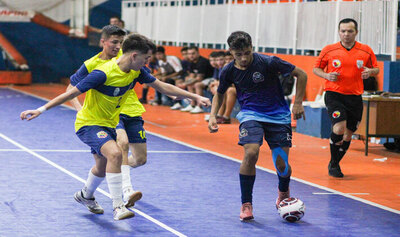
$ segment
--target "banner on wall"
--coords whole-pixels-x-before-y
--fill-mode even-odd
[[[0,7],[0,22],[30,22],[32,17],[36,14],[35,13],[34,11],[16,10],[11,10],[7,8],[4,7]]]

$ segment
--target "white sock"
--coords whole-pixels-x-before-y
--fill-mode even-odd
[[[120,173],[106,173],[106,177],[110,194],[113,202],[113,206],[114,210],[115,208],[120,206],[123,205],[122,196],[122,174]]]
[[[94,175],[90,169],[84,188],[82,189],[83,197],[87,199],[93,198],[93,195],[98,186],[99,186],[104,179],[104,177],[99,177]]]
[[[131,182],[130,173],[130,166],[128,165],[123,165],[121,166],[122,180],[122,190],[124,191],[128,189],[132,189],[133,190]]]

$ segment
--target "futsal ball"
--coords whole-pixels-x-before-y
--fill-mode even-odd
[[[300,199],[292,197],[283,200],[279,203],[278,208],[278,212],[281,217],[285,220],[289,222],[294,222],[298,221],[304,216],[305,212],[305,204]]]

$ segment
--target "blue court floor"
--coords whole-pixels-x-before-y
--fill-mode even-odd
[[[112,206],[106,182],[102,183],[95,196],[106,212],[102,215],[92,214],[84,207],[73,199],[73,193],[82,188],[93,161],[89,148],[78,139],[74,132],[74,120],[76,112],[61,106],[51,109],[32,121],[20,121],[19,114],[24,110],[40,107],[46,101],[8,89],[0,87],[0,236],[171,236],[305,236],[309,237],[332,236],[400,236],[400,215],[330,191],[304,182],[291,180],[291,195],[300,198],[306,205],[306,214],[300,222],[290,223],[283,221],[278,215],[274,205],[277,194],[277,176],[272,172],[258,169],[253,200],[255,220],[248,223],[239,222],[240,200],[240,193],[238,172],[240,163],[198,148],[180,143],[156,134],[147,133],[148,145],[148,161],[146,165],[130,170],[134,188],[143,192],[143,197],[135,206],[133,210],[136,214],[134,218],[115,222],[112,217]]]

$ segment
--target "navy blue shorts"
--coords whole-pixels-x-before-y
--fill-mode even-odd
[[[117,136],[116,133],[115,129],[112,128],[93,125],[94,126],[85,126],[80,128],[76,133],[80,140],[86,144],[91,147],[91,153],[94,154],[102,155],[100,151],[102,146],[108,141],[110,140],[114,140],[115,141]]]
[[[143,117],[137,116],[139,117],[131,117],[127,115],[123,114],[120,114],[120,119],[119,123],[116,128],[117,129],[124,129],[126,132],[128,137],[129,143],[146,143],[147,140],[146,137],[145,131],[143,127],[144,122],[142,118]]]
[[[251,121],[246,121],[240,124],[239,128],[240,132],[239,137],[239,145],[252,144],[258,144],[262,145],[264,136],[271,150],[277,147],[292,147],[292,131],[291,124],[279,124],[249,120]]]

